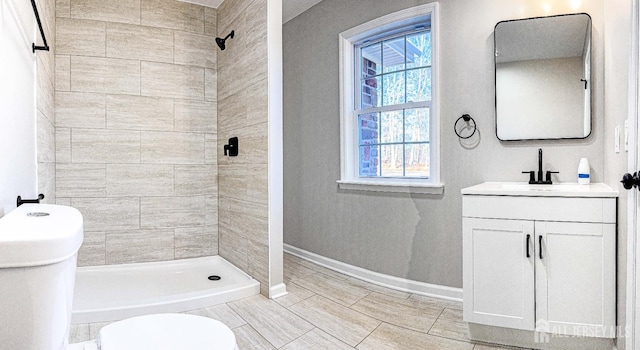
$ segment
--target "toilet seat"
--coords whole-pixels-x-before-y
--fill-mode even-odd
[[[183,314],[155,314],[131,318],[113,323],[102,328],[99,333],[97,342],[100,350],[221,350],[237,350],[235,337],[231,329],[219,321],[200,316]]]

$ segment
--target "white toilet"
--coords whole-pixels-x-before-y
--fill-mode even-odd
[[[0,219],[0,311],[0,349],[41,350],[182,350],[237,350],[234,334],[227,326],[218,321],[200,316],[180,314],[159,314],[136,317],[113,323],[101,329],[97,340],[78,344],[68,344],[76,266],[77,253],[83,241],[83,219],[79,211],[71,207],[42,204],[24,204]]]

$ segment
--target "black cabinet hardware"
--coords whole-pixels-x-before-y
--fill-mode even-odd
[[[530,244],[530,234],[527,234],[526,239],[526,257],[529,258],[530,256],[530,248],[529,250]]]
[[[542,259],[543,259],[542,248],[542,244],[543,238],[541,234],[539,237],[539,258]]]

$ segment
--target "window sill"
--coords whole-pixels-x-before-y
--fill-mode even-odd
[[[349,190],[369,191],[386,192],[405,193],[428,194],[436,194],[434,195],[442,194],[444,190],[444,184],[440,183],[434,184],[425,184],[390,181],[366,181],[344,180],[338,180],[337,182],[340,189]]]

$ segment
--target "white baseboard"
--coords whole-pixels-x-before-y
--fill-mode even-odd
[[[270,287],[269,294],[269,298],[273,299],[281,297],[287,295],[286,286],[284,283],[281,283]]]
[[[284,244],[284,251],[291,254],[319,265],[344,274],[381,286],[401,291],[432,297],[462,302],[463,293],[461,288],[457,288],[426,283],[392,276],[372,271],[335,260],[286,244]]]

